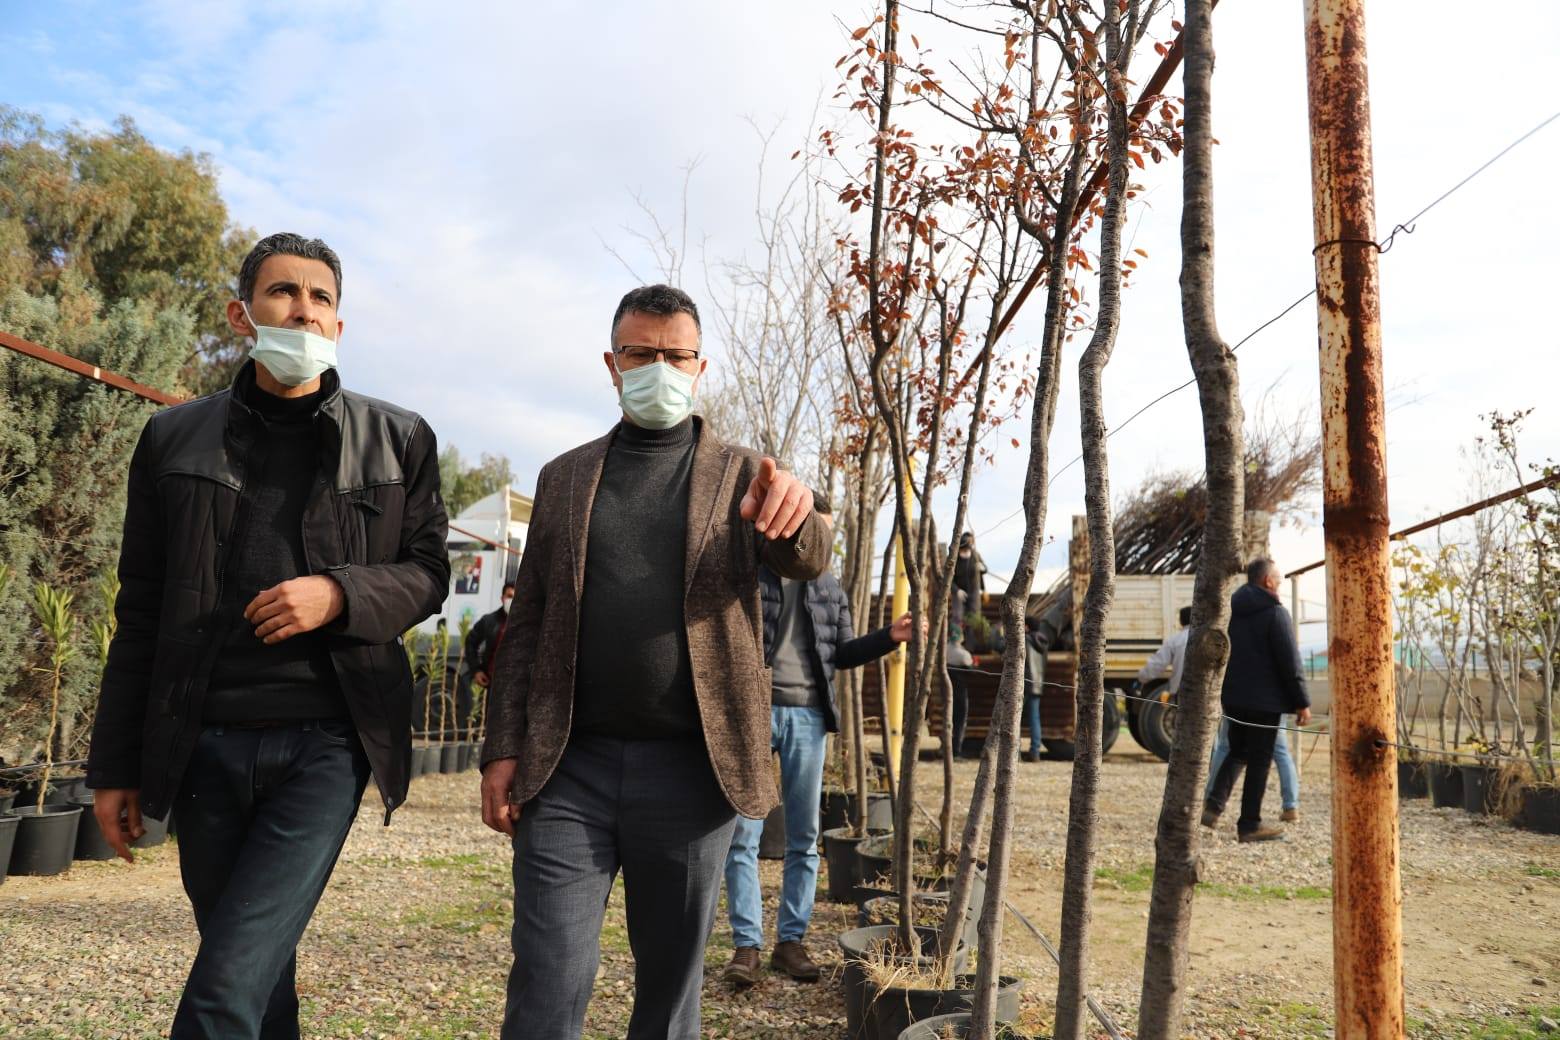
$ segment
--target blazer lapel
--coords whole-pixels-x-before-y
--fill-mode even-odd
[[[698,425],[698,434],[690,477],[685,568],[685,592],[691,588],[699,560],[717,520],[716,512],[723,499],[723,493],[733,459],[731,454],[709,429],[701,417],[694,420]]]
[[[577,604],[582,598],[589,527],[592,508],[604,467],[604,460],[615,433],[615,427],[614,431],[590,443],[574,458],[571,472],[568,529],[574,576],[574,588]]]

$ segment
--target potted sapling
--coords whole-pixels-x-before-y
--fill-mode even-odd
[[[69,869],[83,809],[78,805],[48,805],[44,800],[53,772],[54,746],[59,723],[61,690],[66,666],[74,656],[75,650],[71,641],[74,630],[71,594],[40,581],[35,587],[33,607],[48,648],[47,665],[40,669],[50,690],[50,709],[49,722],[43,745],[43,767],[34,803],[15,810],[20,820],[11,859],[10,873],[17,875],[54,875]]]

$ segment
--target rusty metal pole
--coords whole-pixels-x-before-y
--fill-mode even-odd
[[[1338,1040],[1402,1038],[1405,1030],[1395,755],[1389,745],[1394,729],[1387,487],[1378,272],[1363,0],[1306,0],[1306,39],[1311,142],[1323,437],[1324,519],[1328,588],[1332,723],[1331,728],[1335,1031]]]

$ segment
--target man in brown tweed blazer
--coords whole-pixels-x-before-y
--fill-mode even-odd
[[[778,802],[770,753],[771,676],[764,664],[758,568],[805,582],[823,572],[829,555],[829,531],[814,513],[809,489],[769,458],[721,443],[691,409],[703,369],[697,307],[685,293],[663,285],[630,291],[616,311],[607,363],[624,419],[603,437],[564,454],[542,468],[508,627],[494,667],[482,784],[484,822],[514,839],[514,953],[502,1037],[508,1040],[577,1040],[599,963],[599,934],[614,878],[622,870],[630,941],[636,960],[636,997],[629,1040],[691,1040],[698,1035],[705,944],[715,919],[721,874],[737,816],[762,817]]]

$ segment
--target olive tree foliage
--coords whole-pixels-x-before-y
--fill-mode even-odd
[[[224,316],[225,305],[234,296],[239,265],[257,237],[253,230],[232,224],[219,190],[215,166],[208,156],[162,150],[143,136],[129,117],[120,118],[111,132],[89,132],[76,127],[50,131],[39,117],[0,105],[0,289],[20,288],[31,294],[54,296],[73,278],[108,304],[128,300],[149,305],[153,310],[176,309],[189,315],[192,334],[178,368],[177,389],[186,394],[203,394],[226,386],[247,350],[247,342],[232,331]]]
[[[48,129],[39,118],[0,106],[0,329],[164,391],[189,394],[225,384],[244,347],[228,332],[222,312],[254,233],[231,225],[209,158],[160,150],[125,119],[108,132]],[[9,350],[0,351],[0,572],[9,574],[8,592],[0,598],[0,754],[11,761],[39,755],[49,716],[39,678],[46,647],[21,591],[43,583],[73,597],[84,623],[74,630],[86,650],[92,625],[109,622],[101,588],[110,580],[117,556],[129,457],[153,404]],[[54,751],[68,758],[96,682],[96,652],[73,654],[61,677],[60,712]]]

